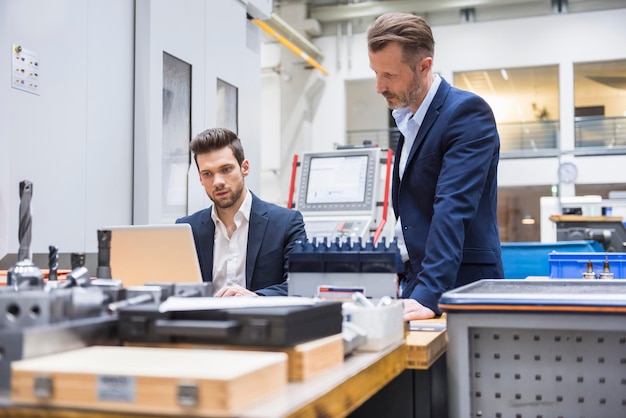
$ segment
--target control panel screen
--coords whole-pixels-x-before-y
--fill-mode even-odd
[[[367,180],[368,160],[368,155],[347,155],[343,156],[314,157],[310,160],[308,184],[306,195],[306,204],[340,203],[357,203],[365,201]]]
[[[299,193],[297,199],[297,207],[305,217],[313,215],[326,215],[342,213],[352,215],[370,215],[376,208],[376,196],[380,159],[380,149],[374,148],[338,150],[329,152],[304,153],[302,161]]]

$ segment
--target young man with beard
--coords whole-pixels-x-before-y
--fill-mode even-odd
[[[266,296],[287,295],[288,256],[298,241],[306,241],[306,234],[302,215],[298,211],[285,208],[263,201],[253,194],[245,185],[244,178],[249,174],[249,161],[245,158],[241,140],[231,130],[216,128],[199,133],[189,144],[198,169],[200,181],[214,205],[188,216],[177,219],[176,223],[187,223],[191,225],[204,282],[213,282],[214,297],[237,296]]]
[[[388,13],[377,18],[367,32],[369,63],[376,76],[376,92],[384,96],[402,135],[396,149],[392,187],[392,202],[397,221],[396,235],[405,271],[399,273],[399,292],[404,301],[404,320],[426,319],[440,314],[437,301],[443,292],[483,278],[503,278],[503,270],[497,218],[497,169],[499,158],[499,137],[492,111],[486,102],[474,94],[455,88],[433,72],[434,40],[431,29],[424,19],[409,13]]]

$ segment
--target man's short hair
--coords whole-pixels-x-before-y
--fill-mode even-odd
[[[233,154],[240,166],[245,158],[243,147],[240,138],[233,132],[225,128],[211,128],[199,133],[190,143],[189,147],[193,154],[197,166],[197,155],[211,152],[219,150],[223,148],[228,147],[232,150]]]
[[[403,59],[410,65],[415,65],[421,58],[434,56],[434,38],[430,27],[426,20],[421,17],[410,13],[394,12],[380,15],[368,29],[367,33],[368,49],[372,52],[377,52],[383,49],[389,44],[395,42],[401,45],[403,52]]]

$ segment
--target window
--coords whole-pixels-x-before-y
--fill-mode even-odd
[[[606,150],[626,146],[626,59],[625,60],[611,61],[574,64],[575,144],[577,148],[602,148]]]
[[[187,214],[187,174],[190,162],[189,142],[191,137],[191,65],[165,52],[163,52],[163,87],[162,110],[162,206],[161,217],[163,223],[171,223],[177,218]]]
[[[543,150],[556,150],[558,146],[559,116],[559,88],[558,65],[537,67],[515,68],[507,68],[461,72],[454,73],[454,83],[455,87],[476,93],[489,103],[496,119],[501,140],[501,152],[504,157],[507,152],[526,152],[530,157]]]
[[[217,107],[216,126],[222,128],[226,128],[238,134],[238,89],[234,86],[219,79],[217,81],[217,94],[216,101]]]

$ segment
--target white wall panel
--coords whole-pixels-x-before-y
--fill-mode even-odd
[[[0,73],[0,116],[2,151],[0,161],[3,172],[0,188],[0,225],[8,225],[0,234],[0,257],[7,252],[16,253],[18,246],[19,182],[25,179],[33,182],[32,212],[33,216],[31,253],[47,253],[49,245],[56,244],[61,252],[92,251],[97,247],[96,226],[130,220],[131,201],[128,159],[129,148],[120,146],[132,140],[132,43],[132,0],[84,0],[32,1],[7,0],[1,3],[0,47],[7,58],[13,42],[39,55],[39,96],[10,87],[9,65],[1,65]]]
[[[175,2],[167,0],[137,0],[136,5],[135,98],[134,193],[133,223],[140,224],[161,223],[162,173],[162,99],[163,77],[163,51],[190,64],[192,68],[192,135],[202,129],[197,125],[206,120],[206,102],[204,60],[207,43],[205,32],[205,11],[208,3],[201,0],[187,0]]]
[[[9,242],[13,248],[13,252],[17,252],[16,237],[12,236],[10,216],[15,216],[14,223],[18,213],[13,214],[11,203],[17,196],[17,186],[12,188],[13,181],[10,176],[11,172],[9,166],[12,141],[10,137],[9,112],[10,108],[9,89],[10,82],[0,83],[0,258],[9,252]],[[0,51],[9,51],[12,46],[11,35],[11,20],[9,14],[12,9],[10,2],[2,1],[0,5]],[[0,56],[0,80],[10,80],[11,54],[3,52]]]
[[[258,188],[260,168],[260,95],[259,30],[247,20],[245,5],[238,0],[54,0],[1,0],[0,6],[0,258],[18,250],[19,181],[27,179],[34,183],[32,242],[32,253],[47,253],[49,244],[57,245],[61,253],[97,251],[97,229],[106,225],[157,222],[159,218],[161,185],[162,55],[165,51],[192,65],[192,135],[215,124],[215,84],[218,77],[239,88],[239,127],[253,171],[247,182],[253,189]],[[39,96],[11,88],[10,48],[14,42],[38,54],[41,63]],[[195,201],[190,201],[190,212],[208,205],[194,166],[190,183]]]
[[[259,114],[260,96],[260,66],[258,29],[250,31],[245,6],[237,0],[184,0],[180,1],[164,0],[136,0],[136,23],[135,148],[134,211],[133,222],[137,224],[161,223],[161,196],[162,80],[162,55],[164,51],[192,65],[192,136],[210,127],[215,127],[216,113],[216,84],[218,78],[238,88],[239,108],[239,134],[243,141],[247,157],[251,162],[251,174],[247,179],[247,185],[254,190],[258,188],[260,168],[260,118]],[[211,204],[198,180],[196,167],[192,164],[189,170],[189,213],[194,212]]]

